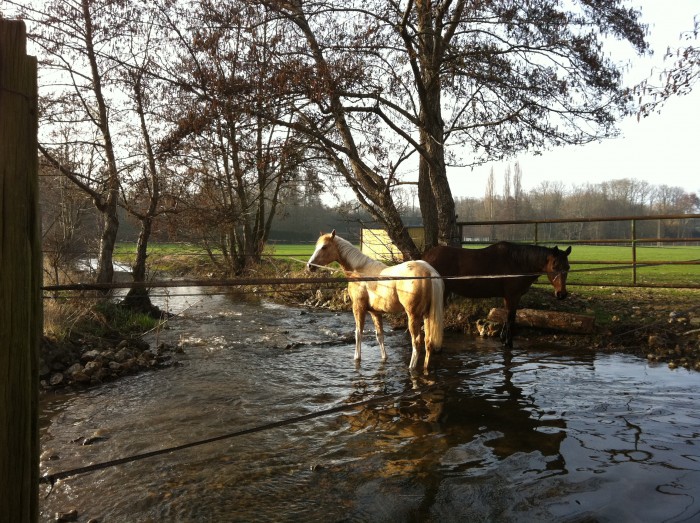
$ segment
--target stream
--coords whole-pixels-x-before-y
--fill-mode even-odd
[[[161,454],[70,476],[40,488],[40,521],[56,521],[56,514],[74,510],[80,522],[235,521],[490,521],[610,521],[698,521],[700,514],[700,373],[655,366],[633,356],[571,349],[553,342],[545,346],[523,340],[508,352],[496,341],[447,332],[444,349],[432,359],[431,373],[409,373],[410,336],[385,326],[388,361],[381,363],[372,327],[365,333],[361,364],[355,365],[352,314],[288,307],[239,295],[200,296],[202,289],[188,288],[158,304],[178,313],[164,330],[148,336],[149,343],[167,342],[185,347],[178,366],[135,375],[82,392],[42,397],[40,425],[42,476],[160,450]]]

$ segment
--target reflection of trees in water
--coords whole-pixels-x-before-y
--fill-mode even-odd
[[[476,373],[476,377],[460,377],[453,372],[427,376],[407,376],[404,383],[383,384],[381,375],[372,380],[373,393],[365,380],[358,380],[355,393],[347,400],[353,402],[367,399],[370,394],[380,395],[406,391],[394,400],[364,406],[342,417],[351,430],[363,436],[354,438],[346,450],[356,456],[382,455],[382,466],[373,474],[387,477],[400,473],[438,475],[472,472],[518,453],[528,454],[539,453],[544,459],[544,471],[565,471],[565,462],[559,448],[565,437],[566,421],[553,413],[545,412],[512,379],[519,366],[513,364],[513,352],[503,350],[503,366],[491,372]]]

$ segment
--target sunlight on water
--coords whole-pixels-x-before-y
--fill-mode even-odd
[[[700,453],[695,443],[700,435],[700,374],[649,367],[644,361],[628,356],[574,352],[561,347],[527,346],[507,354],[493,341],[448,334],[444,351],[435,358],[435,370],[426,375],[407,372],[411,343],[405,331],[387,331],[388,362],[381,363],[372,332],[366,333],[361,366],[355,364],[352,315],[304,310],[248,301],[236,296],[217,296],[195,306],[175,303],[183,311],[157,338],[185,347],[180,366],[132,377],[78,394],[44,399],[41,423],[42,475],[226,435],[288,419],[290,423],[61,480],[51,489],[41,486],[41,521],[54,521],[54,513],[76,508],[81,522],[94,517],[100,521],[558,521],[689,521],[700,514]],[[295,422],[293,418],[335,407],[348,407],[344,410]]]

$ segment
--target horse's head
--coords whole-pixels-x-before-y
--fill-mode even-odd
[[[561,250],[557,247],[553,247],[547,257],[547,262],[545,270],[548,278],[555,290],[555,297],[558,299],[563,299],[567,297],[566,282],[567,277],[570,267],[568,257],[571,251],[571,245],[565,250]]]
[[[318,266],[324,266],[339,260],[339,252],[335,240],[336,233],[334,229],[331,233],[321,235],[316,243],[315,251],[307,262],[307,270],[314,272]]]

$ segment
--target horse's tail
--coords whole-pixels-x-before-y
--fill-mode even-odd
[[[430,326],[430,332],[425,334],[432,340],[433,348],[438,349],[442,346],[443,341],[444,319],[444,282],[437,271],[431,268],[431,280],[432,286],[430,310],[429,314],[431,321],[429,322]]]

